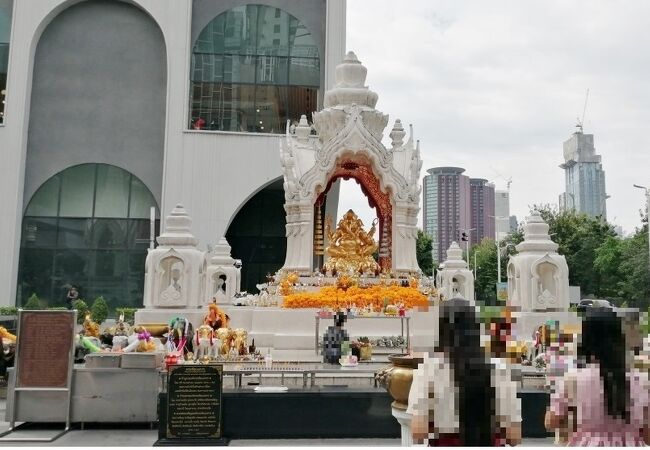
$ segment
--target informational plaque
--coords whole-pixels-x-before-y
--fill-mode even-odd
[[[222,385],[223,367],[219,365],[176,365],[170,367],[168,377],[167,416],[167,439],[177,439],[188,440],[195,439],[206,440],[222,438]]]
[[[17,377],[16,386],[23,388],[67,388],[71,364],[73,364],[72,353],[74,343],[75,315],[72,311],[21,311],[19,319],[19,333],[17,341]]]

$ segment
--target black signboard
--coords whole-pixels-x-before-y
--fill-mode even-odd
[[[157,445],[222,445],[227,442],[222,437],[222,395],[223,367],[219,365],[188,364],[169,366],[166,400],[162,410],[161,424],[165,429]]]

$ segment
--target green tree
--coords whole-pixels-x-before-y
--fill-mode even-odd
[[[416,255],[418,264],[423,273],[427,276],[433,276],[432,238],[426,233],[419,229],[416,242]]]
[[[476,272],[475,287],[476,299],[482,301],[487,305],[496,305],[497,260],[497,248],[494,240],[485,238],[480,244],[474,246],[470,251],[470,255],[471,269],[476,265]]]
[[[72,309],[77,311],[77,323],[81,325],[84,321],[86,316],[89,312],[88,304],[82,299],[78,299],[72,302]]]
[[[41,301],[35,293],[33,293],[28,299],[24,306],[23,305],[23,309],[28,310],[38,310],[43,309],[43,305]]]
[[[101,297],[96,298],[93,303],[91,307],[91,311],[92,319],[99,324],[104,322],[108,316],[108,306],[103,296],[99,296]]]
[[[600,273],[593,268],[597,257],[597,251],[608,239],[616,236],[612,225],[598,218],[594,218],[572,210],[560,211],[549,205],[535,205],[530,211],[538,211],[549,226],[549,232],[552,240],[558,244],[558,253],[565,256],[569,270],[569,285],[580,286],[582,295],[605,296],[605,292],[609,289],[608,282],[601,279]]]
[[[643,229],[639,230],[631,237],[624,240],[621,252],[621,260],[619,268],[620,274],[619,288],[622,297],[630,305],[645,310],[650,306],[650,280],[648,244],[648,237],[647,226]]]
[[[594,261],[594,268],[600,276],[601,280],[601,289],[600,291],[602,295],[618,304],[622,304],[624,295],[622,282],[626,276],[621,269],[625,247],[628,245],[627,240],[609,236],[596,250],[596,257]]]

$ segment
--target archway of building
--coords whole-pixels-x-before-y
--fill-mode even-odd
[[[267,274],[273,274],[281,268],[284,262],[287,244],[286,235],[286,217],[284,207],[284,198],[283,179],[279,178],[256,193],[239,209],[229,226],[226,233],[226,238],[231,247],[231,256],[242,261],[241,291],[257,292],[256,285],[265,281]]]
[[[40,186],[27,205],[23,218],[20,251],[17,297],[16,305],[24,305],[30,296],[35,295],[47,306],[64,306],[68,287],[75,285],[81,297],[89,302],[102,295],[111,307],[140,307],[142,303],[145,260],[151,237],[150,208],[154,207],[158,217],[158,206],[153,194],[139,178],[127,171],[114,165],[89,163],[70,167],[56,174]],[[159,221],[155,219],[154,236],[158,235]]]
[[[371,163],[363,158],[344,158],[336,164],[325,188],[317,197],[314,205],[315,223],[318,222],[318,213],[323,214],[322,204],[326,200],[327,194],[334,182],[339,179],[348,180],[352,179],[356,181],[367,199],[370,207],[375,210],[378,221],[379,264],[382,270],[390,270],[392,263],[392,206],[389,193],[382,190],[379,178],[375,175]],[[363,224],[369,228],[371,224]],[[321,222],[325,217],[321,216]]]

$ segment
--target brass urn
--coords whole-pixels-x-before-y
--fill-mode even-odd
[[[392,364],[378,372],[375,376],[379,384],[385,388],[394,400],[390,406],[400,410],[407,410],[409,392],[413,377],[413,370],[417,368],[424,360],[422,356],[410,354],[406,355],[402,354],[394,354],[387,357]]]

